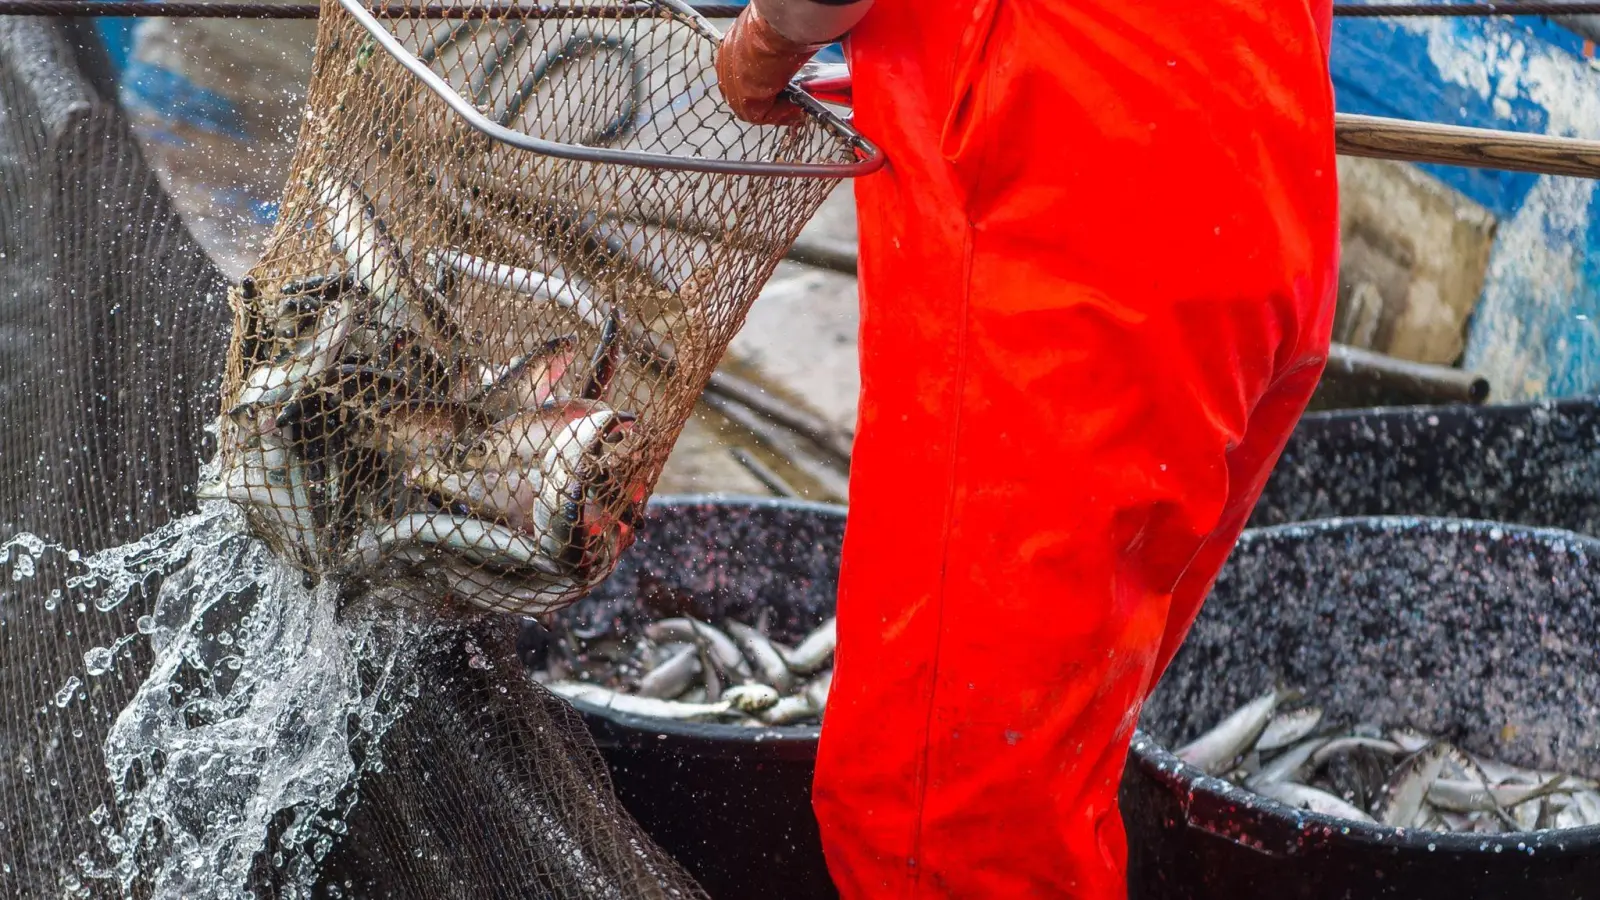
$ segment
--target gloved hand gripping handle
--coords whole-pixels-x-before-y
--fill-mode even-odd
[[[873,0],[751,0],[724,38],[717,57],[717,70],[723,94],[736,116],[756,124],[793,124],[803,118],[800,109],[782,95],[794,77],[818,50],[841,38],[867,14]]]

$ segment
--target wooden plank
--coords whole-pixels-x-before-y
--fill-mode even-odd
[[[1336,115],[1335,140],[1337,152],[1344,155],[1520,171],[1595,179],[1600,177],[1600,141],[1586,140],[1350,114]]]

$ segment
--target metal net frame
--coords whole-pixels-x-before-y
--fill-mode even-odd
[[[230,294],[235,317],[220,418],[222,473],[206,493],[241,504],[259,536],[314,578],[332,575],[356,590],[409,585],[417,595],[452,597],[488,609],[537,615],[577,600],[614,570],[683,424],[763,284],[837,179],[875,167],[882,156],[826,108],[796,93],[810,117],[799,127],[754,127],[735,120],[716,87],[714,28],[676,1],[486,8],[463,20],[424,19],[420,2],[378,18],[353,0],[325,0],[305,120],[277,226],[260,261]]]

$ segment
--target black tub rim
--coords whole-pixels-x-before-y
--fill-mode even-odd
[[[736,756],[742,759],[799,760],[814,758],[821,731],[820,725],[758,727],[659,719],[619,712],[571,698],[567,702],[602,729],[595,739],[618,745],[690,753],[700,756]],[[649,500],[650,508],[719,507],[773,509],[814,514],[829,518],[844,519],[848,508],[842,505],[797,499],[708,493],[660,495]]]
[[[656,495],[650,498],[647,505],[651,507],[714,506],[722,507],[766,508],[819,513],[830,517],[845,518],[847,507],[843,505],[803,499],[729,493],[707,493],[687,494]]]
[[[1370,534],[1425,531],[1468,532],[1479,531],[1488,532],[1491,540],[1503,540],[1512,532],[1526,538],[1538,538],[1544,541],[1571,544],[1574,548],[1600,559],[1600,538],[1552,526],[1536,526],[1500,521],[1465,517],[1389,514],[1361,516],[1333,516],[1244,529],[1235,547],[1254,541],[1307,532],[1338,532],[1351,531]],[[1507,534],[1492,535],[1497,530]]]
[[[1402,414],[1414,418],[1442,414],[1467,414],[1480,417],[1504,415],[1516,415],[1538,410],[1553,412],[1567,410],[1594,409],[1600,406],[1600,396],[1534,400],[1519,402],[1491,402],[1480,404],[1464,403],[1372,406],[1310,411],[1301,416],[1301,422],[1330,422],[1355,421],[1367,418],[1392,418]]]
[[[1237,842],[1242,835],[1272,831],[1314,839],[1319,837],[1387,852],[1415,850],[1450,853],[1521,853],[1527,855],[1593,854],[1600,839],[1600,826],[1494,835],[1433,832],[1356,822],[1296,808],[1254,793],[1183,762],[1151,734],[1136,727],[1125,764],[1180,798],[1186,826],[1216,832],[1196,820],[1196,808],[1224,811],[1238,827],[1239,836],[1219,835]],[[1565,546],[1600,561],[1600,539],[1558,528],[1527,526],[1480,519],[1391,515],[1325,518],[1244,530],[1237,544],[1314,533],[1478,532],[1490,540],[1521,539]],[[1256,845],[1263,852],[1272,852],[1268,847]]]

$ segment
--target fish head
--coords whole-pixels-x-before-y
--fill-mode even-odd
[[[571,334],[548,340],[533,352],[516,358],[481,386],[481,402],[491,415],[502,418],[543,407],[557,399],[557,387],[575,359],[577,350],[577,335]]]
[[[538,408],[515,413],[486,428],[481,435],[463,454],[463,461],[467,466],[505,468],[537,463],[545,457],[557,440],[562,438],[568,425],[585,415],[589,408],[586,404],[546,404]]]
[[[444,454],[473,424],[473,418],[469,410],[457,404],[441,401],[402,400],[382,403],[373,411],[372,448],[407,461]]]
[[[554,437],[544,460],[545,470],[564,469],[572,477],[588,480],[600,467],[599,463],[619,446],[632,430],[635,418],[632,414],[617,411],[599,401],[575,400],[565,406],[561,415],[568,417]]]
[[[553,399],[556,393],[556,387],[576,359],[578,347],[578,337],[575,333],[557,337],[547,341],[531,359],[528,368],[536,370],[539,377],[531,383],[534,404],[541,406]]]

